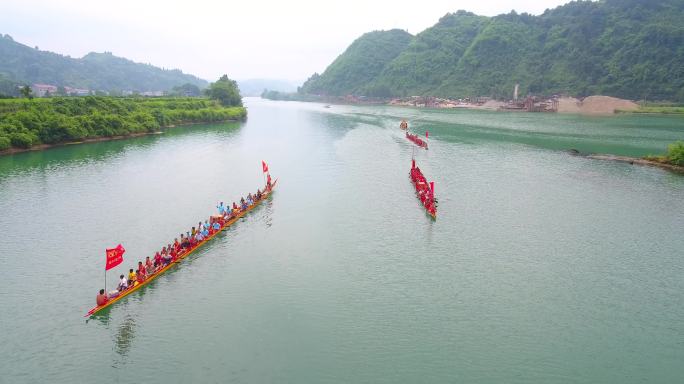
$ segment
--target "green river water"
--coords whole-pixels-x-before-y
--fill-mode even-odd
[[[182,382],[291,383],[683,383],[684,379],[684,177],[658,169],[573,156],[564,150],[638,156],[663,152],[668,143],[684,137],[684,118],[651,116],[584,117],[563,115],[341,106],[247,99],[248,122],[174,128],[162,134],[126,140],[69,146],[0,158],[0,262],[3,282],[0,291],[0,383],[178,383]],[[165,275],[87,322],[83,317],[103,285],[104,249],[122,243],[127,250],[123,265],[108,273],[108,289],[115,286],[117,276],[210,214],[219,201],[231,202],[262,185],[261,160],[267,160],[279,186],[272,198]],[[429,180],[435,180],[439,204],[437,221],[429,220],[413,193],[408,177],[412,153]],[[419,133],[430,130],[430,151],[416,150],[397,127],[402,117]]]

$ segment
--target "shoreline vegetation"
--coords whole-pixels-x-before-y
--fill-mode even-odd
[[[31,90],[27,85],[20,90],[24,98],[0,99],[0,155],[51,148],[56,146],[126,138],[159,133],[160,129],[181,125],[246,120],[247,110],[243,106],[241,96],[236,82],[224,75],[205,90],[206,97],[160,97],[156,98],[98,96],[34,98]]]
[[[246,120],[247,110],[241,106],[225,106],[219,101],[207,98],[155,98],[87,96],[83,97],[25,99],[0,99],[0,155],[12,154],[26,151],[46,149],[62,145],[119,139],[158,133],[162,129],[182,125]]]

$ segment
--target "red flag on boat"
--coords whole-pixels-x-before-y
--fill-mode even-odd
[[[263,173],[269,172],[268,171],[268,167],[266,163],[262,160],[262,165]]]
[[[426,129],[426,134],[425,132],[426,138],[429,138],[429,133]]]
[[[270,174],[267,174],[267,184],[271,184],[271,178]]]
[[[117,266],[123,262],[123,255],[126,251],[120,243],[116,248],[110,249],[106,249],[106,270],[112,269]]]

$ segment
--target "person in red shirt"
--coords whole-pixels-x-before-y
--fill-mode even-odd
[[[147,256],[146,259],[145,264],[145,268],[146,272],[153,273],[154,269],[154,268],[153,264],[149,256]]]
[[[97,306],[101,306],[107,303],[108,299],[107,295],[105,293],[104,289],[100,289],[99,293],[96,298],[96,300]]]
[[[145,280],[147,272],[145,267],[141,261],[139,261],[138,266],[137,275],[138,279],[137,277],[138,282],[141,282]]]
[[[158,270],[161,266],[162,262],[162,257],[160,253],[158,252],[157,251],[154,257],[154,265]],[[165,250],[162,250],[162,252],[163,254]]]

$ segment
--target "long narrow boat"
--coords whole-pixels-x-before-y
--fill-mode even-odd
[[[427,151],[428,147],[428,146],[427,142],[416,135],[406,132],[406,138],[414,143],[420,147],[425,148]]]
[[[175,265],[179,263],[185,258],[217,235],[222,231],[230,226],[260,204],[271,195],[277,183],[278,179],[276,179],[272,184],[270,189],[264,191],[260,200],[256,200],[246,209],[240,212],[224,223],[224,225],[218,230],[197,244],[193,247],[186,250],[182,253],[178,255],[177,259],[166,266],[157,272],[147,277],[144,281],[133,286],[120,293],[117,297],[111,299],[101,306],[97,306],[89,310],[84,317],[90,317],[107,308],[146,285],[167,271]]]
[[[415,188],[416,195],[425,209],[427,214],[436,220],[436,213],[437,201],[434,195],[434,182],[428,183],[421,170],[415,164],[415,160],[412,160],[412,165],[409,176]]]

